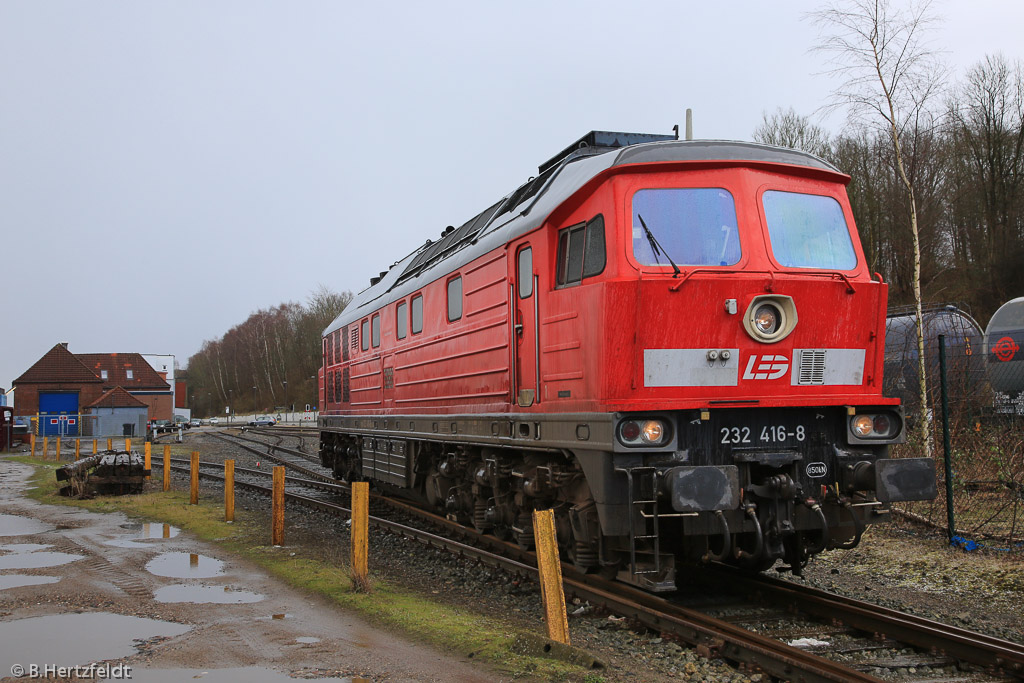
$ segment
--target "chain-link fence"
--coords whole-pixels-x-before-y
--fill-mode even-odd
[[[1024,353],[1013,338],[986,340],[976,323],[960,310],[945,306],[925,313],[925,349],[929,432],[936,461],[939,496],[933,501],[900,504],[899,509],[909,517],[947,531],[955,543],[972,550],[979,547],[1024,552]],[[907,413],[908,443],[893,449],[896,457],[920,457],[924,451],[919,429],[921,419],[916,331],[898,316],[891,316],[887,333],[885,373],[885,395],[901,397]]]

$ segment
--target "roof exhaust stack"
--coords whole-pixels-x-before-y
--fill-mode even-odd
[[[686,112],[685,137],[686,141],[693,141],[692,118],[692,109],[687,107]]]

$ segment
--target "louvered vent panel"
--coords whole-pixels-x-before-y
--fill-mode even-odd
[[[352,350],[358,350],[359,343],[359,339],[358,335],[359,331],[358,325],[354,325],[351,330],[351,341],[350,346]]]
[[[798,379],[798,385],[822,385],[824,382],[825,358],[826,354],[825,350],[803,350],[800,355],[800,363]]]
[[[342,328],[340,338],[342,350],[343,361],[347,362],[349,359],[349,346],[343,342],[348,336],[348,326]]]

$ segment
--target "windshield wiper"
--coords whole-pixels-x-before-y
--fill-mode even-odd
[[[664,255],[673,268],[674,271],[673,278],[678,277],[681,271],[664,249],[662,248],[653,234],[649,229],[639,212],[637,215],[642,226],[655,257],[660,263],[659,253]]]

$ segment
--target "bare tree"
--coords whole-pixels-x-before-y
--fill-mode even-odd
[[[759,142],[804,151],[828,159],[831,154],[831,145],[828,132],[823,128],[812,123],[808,117],[798,115],[792,107],[786,112],[780,107],[771,116],[764,111],[762,124],[754,131],[753,139]]]
[[[954,89],[948,105],[953,158],[950,171],[957,179],[952,196],[950,235],[951,248],[958,265],[969,274],[975,288],[983,291],[991,301],[1001,302],[1021,287],[1020,265],[1024,256],[1022,204],[1024,200],[1024,74],[1019,63],[1012,63],[1000,55],[987,57],[968,71],[965,80]]]
[[[894,151],[898,176],[906,192],[914,256],[913,285],[916,315],[921,405],[920,436],[926,456],[932,452],[929,426],[921,290],[921,250],[914,185],[907,171],[901,141],[908,128],[918,129],[926,112],[926,105],[937,92],[944,76],[934,51],[929,49],[925,39],[935,20],[930,14],[931,1],[915,2],[905,9],[894,8],[889,0],[838,0],[808,16],[822,29],[822,41],[817,49],[830,56],[829,60],[833,67],[829,73],[839,79],[834,94],[834,107],[846,107],[852,121],[876,121],[888,134]]]

